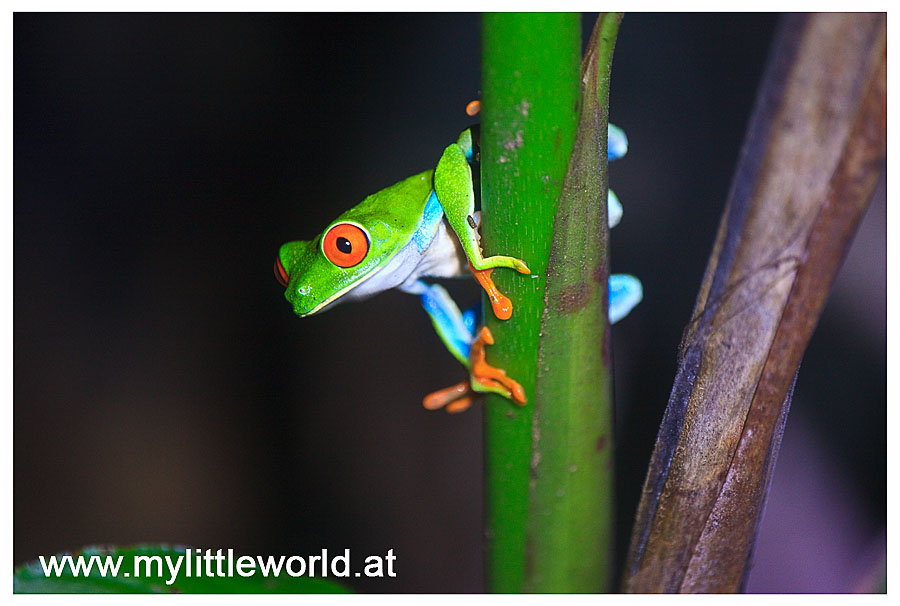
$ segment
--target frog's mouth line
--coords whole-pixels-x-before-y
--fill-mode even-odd
[[[324,311],[344,295],[379,273],[383,268],[380,269],[376,268],[376,269],[367,274],[355,282],[350,284],[341,290],[324,300],[309,312],[297,315],[301,318],[310,316]]]
[[[310,316],[322,312],[339,298],[366,280],[377,272],[372,272],[372,273],[358,281],[346,287],[323,301],[309,312],[297,315],[301,318]]]

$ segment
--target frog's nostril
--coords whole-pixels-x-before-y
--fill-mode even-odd
[[[274,266],[274,270],[275,276],[278,281],[283,287],[287,288],[289,283],[289,277],[281,262],[279,258],[276,258]]]

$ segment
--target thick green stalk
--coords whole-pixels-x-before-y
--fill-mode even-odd
[[[488,361],[503,368],[523,386],[530,403],[520,409],[503,398],[490,396],[485,403],[485,462],[488,590],[496,592],[518,592],[533,588],[534,561],[528,557],[531,508],[533,419],[541,320],[555,213],[575,137],[579,105],[580,16],[571,14],[489,14],[483,20],[482,206],[484,213],[483,244],[486,254],[505,254],[525,259],[534,274],[526,277],[507,270],[493,272],[499,289],[515,303],[512,319],[501,323],[488,312],[485,319],[498,344],[488,350]]]

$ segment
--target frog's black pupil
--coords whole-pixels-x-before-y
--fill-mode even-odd
[[[345,254],[350,254],[352,251],[352,246],[349,240],[342,237],[338,237],[336,241],[336,246],[338,250]]]

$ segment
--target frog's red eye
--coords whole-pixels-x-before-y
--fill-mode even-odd
[[[279,258],[276,258],[274,266],[274,270],[275,276],[278,281],[283,287],[287,288],[289,283],[289,277]]]
[[[327,259],[339,267],[348,268],[356,265],[363,261],[369,250],[369,238],[365,231],[357,225],[349,223],[341,223],[334,226],[325,234],[322,244],[322,249]]]

